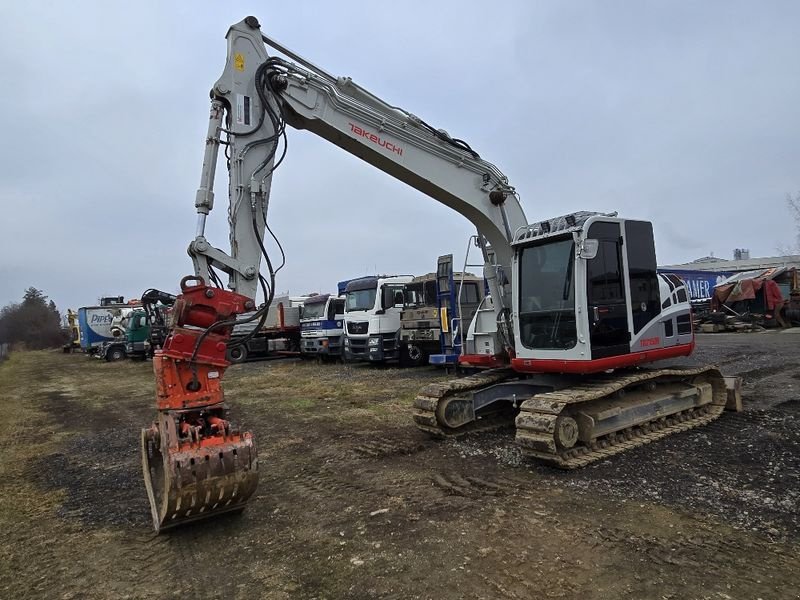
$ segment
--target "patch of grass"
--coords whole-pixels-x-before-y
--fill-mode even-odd
[[[41,388],[51,384],[55,374],[47,367],[56,353],[50,351],[12,352],[7,360],[0,364],[0,411],[3,415],[3,426],[0,431],[0,529],[6,531],[19,523],[52,515],[63,499],[63,493],[58,490],[43,490],[28,481],[28,470],[33,460],[57,451],[63,436],[58,435],[48,416],[40,407],[42,397]]]
[[[341,423],[362,420],[373,425],[385,423],[400,424],[409,422],[414,398],[432,381],[443,381],[451,378],[439,371],[377,367],[362,365],[320,364],[294,361],[287,362],[251,363],[230,369],[226,375],[225,388],[226,397],[233,405],[252,406],[266,401],[294,414],[295,418],[310,420],[325,418]]]

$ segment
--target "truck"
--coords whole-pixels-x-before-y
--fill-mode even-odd
[[[279,356],[299,356],[301,335],[300,312],[309,295],[294,296],[282,295],[274,298],[267,312],[266,320],[259,329],[260,319],[246,320],[256,312],[241,314],[239,321],[245,321],[234,326],[227,353],[227,360],[233,363],[241,363],[250,358],[269,358]]]
[[[427,364],[432,357],[444,355],[447,349],[458,345],[461,322],[470,323],[484,295],[483,278],[467,272],[452,273],[452,254],[438,258],[437,271],[415,278],[404,287],[404,307],[401,313],[401,356],[406,366],[419,366]],[[444,364],[444,361],[432,360],[432,364]]]
[[[66,326],[69,336],[69,341],[66,342],[62,348],[64,353],[71,353],[81,348],[79,319],[78,313],[68,308],[65,320]]]
[[[113,314],[109,332],[112,339],[102,341],[93,352],[93,356],[98,359],[104,359],[110,362],[115,362],[127,358],[126,349],[126,333],[128,317],[134,310],[130,307],[118,310]]]
[[[135,360],[144,360],[153,356],[153,352],[163,344],[168,312],[176,299],[174,295],[150,289],[145,292],[140,300],[132,300],[126,306],[131,310],[122,310],[113,317],[110,331],[113,340],[101,343],[94,356],[111,362],[131,358]]]
[[[322,360],[341,358],[342,342],[342,337],[344,330],[344,317],[345,297],[341,297],[330,294],[317,294],[306,299],[302,309],[300,321],[301,331],[301,355],[305,357],[316,357]]]
[[[95,354],[96,358],[104,359],[110,362],[114,362],[128,358],[143,360],[151,355],[150,328],[146,313],[143,308],[131,304],[127,309],[123,309],[113,317],[110,331],[113,339],[100,344]]]
[[[78,321],[81,349],[88,354],[95,355],[99,353],[105,344],[124,340],[124,326],[121,326],[121,319],[133,310],[132,306],[124,303],[124,296],[106,297],[100,299],[99,305],[82,307],[78,308]]]
[[[125,352],[128,357],[138,360],[143,360],[152,356],[153,348],[150,341],[151,329],[146,313],[144,309],[135,309],[128,317],[126,322],[125,337]]]
[[[362,277],[349,281],[346,286],[344,319],[345,329],[343,357],[345,361],[364,361],[378,363],[401,360],[400,315],[404,305],[404,288],[414,277],[410,275],[389,276],[388,275]]]

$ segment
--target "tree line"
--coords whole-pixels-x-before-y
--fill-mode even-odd
[[[47,297],[42,290],[30,286],[25,292],[21,302],[8,304],[0,310],[0,343],[9,343],[13,346],[22,346],[29,349],[41,349],[62,346],[69,338],[69,334],[62,326],[62,318],[54,302]]]

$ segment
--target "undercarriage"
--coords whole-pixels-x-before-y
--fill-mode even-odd
[[[446,383],[430,385],[415,400],[414,422],[418,428],[432,435],[443,438],[512,426],[516,428],[515,442],[526,455],[558,468],[573,469],[672,434],[705,424],[719,417],[725,407],[727,396],[725,379],[715,367],[696,368],[642,369],[626,370],[581,377],[542,374],[524,377],[510,369],[495,369]]]

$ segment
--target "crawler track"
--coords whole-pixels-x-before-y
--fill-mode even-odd
[[[515,420],[513,410],[489,413],[462,427],[450,428],[443,425],[437,415],[446,404],[447,400],[459,395],[518,377],[512,369],[494,369],[445,383],[429,385],[415,400],[413,418],[416,426],[430,435],[441,438],[457,437],[475,432],[493,430],[514,424],[516,428],[516,443],[526,455],[558,468],[574,469],[679,432],[703,425],[719,417],[723,411],[726,400],[726,390],[723,377],[715,367],[628,371],[599,375],[585,380],[578,385],[538,394],[521,403]],[[619,397],[618,405],[624,407],[643,385],[677,381],[711,385],[712,398],[710,403],[652,419],[615,432],[600,436],[587,443],[579,442],[568,448],[561,447],[557,440],[556,426],[560,417],[603,401]],[[627,399],[622,395],[627,391],[632,393]]]
[[[705,367],[693,369],[678,369],[646,370],[629,373],[600,376],[577,386],[538,395],[522,403],[519,414],[516,419],[516,441],[526,454],[558,468],[574,469],[679,432],[703,425],[719,417],[725,408],[726,390],[723,377],[715,367]],[[662,380],[684,380],[694,384],[705,383],[712,385],[712,403],[648,421],[598,438],[587,444],[577,444],[571,448],[560,448],[555,433],[557,419],[566,412],[610,397],[615,394],[650,383],[658,384]],[[619,404],[626,403],[624,397]]]
[[[519,375],[510,369],[503,368],[489,370],[443,383],[430,384],[415,398],[413,419],[417,427],[429,434],[439,438],[459,437],[474,432],[495,430],[507,426],[513,425],[513,414],[509,412],[489,414],[463,427],[455,429],[442,426],[437,418],[436,413],[443,401],[455,395],[479,389],[506,380],[514,379]]]

